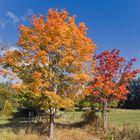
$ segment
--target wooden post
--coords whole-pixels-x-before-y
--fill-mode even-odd
[[[105,133],[107,130],[107,99],[103,104],[102,115],[102,117],[103,129]]]

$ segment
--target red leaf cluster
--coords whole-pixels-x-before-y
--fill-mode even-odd
[[[125,99],[128,92],[127,87],[129,80],[130,80],[136,76],[140,71],[140,70],[132,70],[133,66],[133,64],[136,60],[135,58],[130,60],[131,61],[125,61],[127,60],[119,55],[120,51],[116,49],[111,50],[113,51],[105,51],[100,54],[95,56],[96,66],[96,76],[95,74],[93,80],[91,83],[88,87],[89,92],[93,95],[95,96],[95,97],[98,101],[107,100],[109,101],[113,99]]]

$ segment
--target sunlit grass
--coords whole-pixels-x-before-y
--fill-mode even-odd
[[[108,119],[109,126],[110,125],[120,126],[123,125],[125,123],[131,123],[135,124],[140,125],[140,110],[130,110],[116,109],[112,109],[107,113]]]
[[[11,116],[8,116],[0,115],[0,124],[4,124],[9,123],[9,118],[10,120]]]
[[[135,110],[119,109],[110,109],[107,113],[108,120],[108,124],[111,126],[120,126],[124,124],[125,123],[131,123],[135,124],[140,125],[140,110]],[[69,122],[71,123],[76,121],[77,122],[82,120],[82,114],[85,112],[67,112],[66,114],[66,118],[65,120],[64,113],[65,112],[61,112],[61,113],[63,117],[62,117],[56,121],[60,121],[61,120],[63,122]],[[96,113],[100,116],[101,116],[101,113]]]
[[[107,113],[108,121],[109,125],[113,125],[120,126],[125,123],[129,123],[140,124],[140,110],[134,110],[118,109],[110,109]],[[59,119],[55,119],[55,122],[68,123],[72,123],[82,121],[82,114],[85,112],[71,111],[67,111],[66,114],[62,111],[60,111],[61,117]],[[2,116],[1,114],[0,119],[0,124],[10,123],[9,122],[9,118],[10,118],[12,117]],[[98,113],[99,116],[101,116],[101,113]]]

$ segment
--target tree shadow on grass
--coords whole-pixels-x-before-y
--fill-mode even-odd
[[[0,124],[0,129],[10,129],[12,132],[17,133],[22,129],[25,130],[26,133],[36,133],[41,135],[42,134],[48,133],[47,132],[47,128],[43,122],[37,122],[29,121],[28,118],[24,117],[12,117],[14,118],[9,118],[7,123],[3,124]]]
[[[69,123],[55,123],[55,126],[58,128],[79,128],[83,127],[88,123],[84,121],[84,120],[82,121],[81,121],[73,123],[67,124]]]
[[[24,117],[11,117],[13,118],[9,118],[7,123],[3,124],[0,124],[0,129],[9,129],[13,132],[17,134],[21,129],[25,130],[26,133],[36,133],[40,135],[46,135],[48,133],[48,129],[47,125],[43,122],[39,122],[29,121],[28,118]],[[58,129],[64,128],[68,129],[69,128],[79,128],[83,127],[86,123],[85,121],[79,121],[81,122],[69,123],[55,123],[55,127]]]

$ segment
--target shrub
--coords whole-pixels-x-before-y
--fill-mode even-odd
[[[83,115],[84,116],[82,116],[86,124],[87,124],[91,126],[92,126],[93,130],[97,131],[98,130],[100,129],[102,125],[100,117],[97,115],[95,111],[91,110],[87,110]]]

